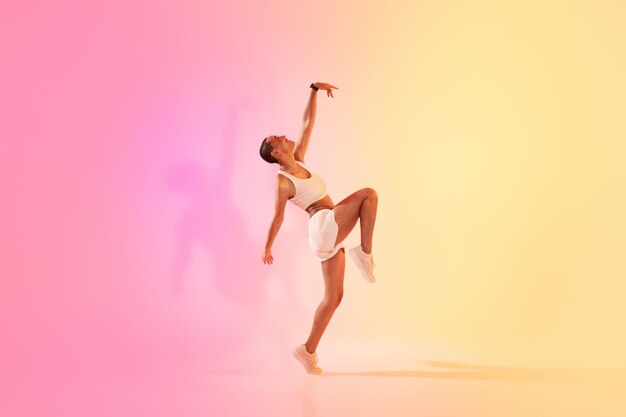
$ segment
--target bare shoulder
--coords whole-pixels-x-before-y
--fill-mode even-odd
[[[285,196],[288,199],[292,198],[295,194],[295,187],[292,181],[285,176],[281,174],[277,174],[276,190],[278,194]]]

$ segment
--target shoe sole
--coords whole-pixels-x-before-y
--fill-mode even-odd
[[[349,253],[352,259],[359,269],[359,270],[366,281],[370,283],[375,283],[375,280],[376,279],[372,280],[365,274],[364,273],[359,265],[360,265],[360,261],[357,254],[356,255],[356,250],[355,250],[350,249]]]

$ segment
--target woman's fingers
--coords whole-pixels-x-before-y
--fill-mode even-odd
[[[331,88],[339,89],[338,88],[338,87],[332,85],[327,83],[319,82],[314,83],[321,89],[327,90]]]
[[[332,89],[338,89],[338,87],[332,85],[327,83],[316,83],[320,86],[318,87],[327,91],[327,97],[331,97],[334,98],[334,96],[332,93]]]

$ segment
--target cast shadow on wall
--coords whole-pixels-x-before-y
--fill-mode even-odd
[[[182,161],[171,167],[167,173],[167,186],[170,191],[182,196],[186,202],[185,208],[177,223],[173,259],[169,274],[169,289],[174,296],[183,297],[187,293],[188,273],[194,251],[199,250],[205,251],[212,264],[212,273],[207,277],[216,293],[209,296],[220,298],[237,307],[247,318],[249,327],[234,331],[231,347],[244,345],[255,337],[251,328],[263,328],[271,333],[272,323],[267,323],[270,316],[268,308],[289,310],[288,306],[269,306],[267,291],[268,281],[278,276],[285,303],[290,303],[294,298],[293,278],[296,265],[289,257],[282,259],[280,268],[263,264],[262,252],[265,242],[252,238],[246,227],[246,219],[231,195],[234,178],[235,157],[238,152],[257,152],[261,141],[243,140],[238,135],[239,113],[249,105],[243,102],[231,104],[227,112],[222,133],[215,138],[208,139],[212,144],[211,149],[219,154],[211,156],[218,161],[214,173],[210,176],[200,159]],[[246,170],[249,186],[258,186],[267,170],[262,170],[267,164],[258,156],[259,163]],[[251,149],[237,149],[241,143]],[[269,224],[271,218],[258,220]],[[269,190],[273,191],[273,185],[267,184]],[[283,230],[283,238],[289,238]],[[230,317],[221,317],[226,321]]]

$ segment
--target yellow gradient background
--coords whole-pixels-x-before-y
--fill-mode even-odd
[[[334,8],[330,23],[318,22],[341,39],[309,60],[324,70],[310,75],[340,86],[331,104],[325,95],[319,97],[317,125],[306,162],[326,179],[335,203],[359,187],[376,187],[380,198],[374,245],[377,258],[378,287],[364,288],[357,273],[347,265],[345,309],[336,314],[324,338],[369,340],[378,337],[404,341],[421,353],[462,355],[475,360],[591,365],[624,365],[625,333],[626,220],[626,171],[623,164],[626,149],[624,121],[625,71],[622,19],[623,4],[458,2],[413,4],[405,1],[381,11],[373,5]],[[285,120],[298,120],[306,95],[291,93],[296,81],[281,89],[281,100],[287,100]],[[354,20],[341,29],[337,14]],[[348,241],[358,245],[358,227]],[[321,283],[321,271],[306,272]],[[332,37],[322,30],[324,41]]]

